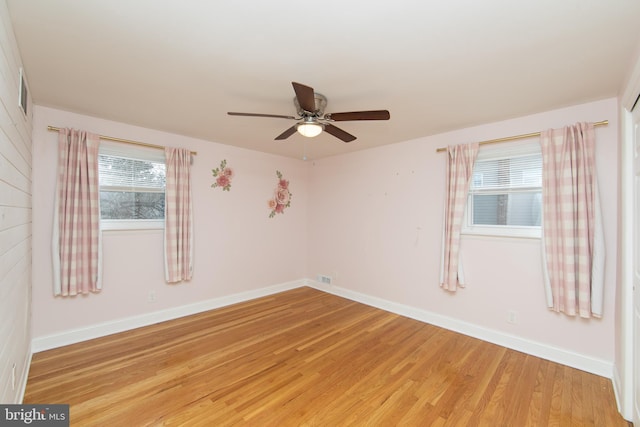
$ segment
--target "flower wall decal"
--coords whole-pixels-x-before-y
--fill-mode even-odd
[[[268,201],[268,205],[271,212],[268,218],[273,218],[277,214],[284,213],[284,209],[290,207],[290,203],[292,195],[289,190],[289,180],[284,179],[280,171],[276,171],[278,179],[278,184],[276,189],[274,193],[274,197]]]
[[[212,170],[213,177],[216,178],[215,182],[210,186],[214,188],[217,187],[221,187],[223,191],[230,191],[231,181],[234,175],[233,170],[227,166],[226,158],[221,163],[219,168],[213,169]]]

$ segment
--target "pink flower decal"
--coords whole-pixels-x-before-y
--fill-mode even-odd
[[[276,190],[275,188],[274,197],[268,201],[268,205],[271,212],[268,218],[273,218],[276,214],[280,214],[284,213],[284,209],[290,207],[290,204],[292,195],[289,190],[289,181],[284,179],[280,171],[276,171],[278,179],[278,184]]]
[[[278,204],[286,205],[289,202],[290,198],[290,193],[288,189],[282,188],[280,188],[276,190],[275,199],[276,200]]]
[[[216,186],[222,187],[223,191],[230,187],[230,179],[225,175],[221,175],[217,177],[216,182]]]
[[[217,187],[221,187],[225,191],[230,191],[231,184],[231,180],[234,175],[233,170],[227,166],[226,158],[221,163],[219,168],[213,169],[212,170],[213,177],[216,178],[215,182],[210,186],[214,188]]]

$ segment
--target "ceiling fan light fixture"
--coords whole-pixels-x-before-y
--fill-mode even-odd
[[[321,123],[309,121],[310,122],[305,122],[297,124],[296,128],[297,132],[306,137],[314,137],[322,133],[324,127]]]

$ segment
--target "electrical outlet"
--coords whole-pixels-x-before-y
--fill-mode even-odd
[[[157,296],[156,291],[152,291],[154,290],[150,291],[149,291],[147,300],[149,304],[150,303],[156,302],[157,298]]]
[[[513,310],[509,310],[508,313],[507,318],[507,322],[511,324],[517,324],[518,322],[518,314],[517,312]]]

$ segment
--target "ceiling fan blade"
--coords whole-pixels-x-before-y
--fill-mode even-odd
[[[372,110],[371,111],[367,111],[347,112],[326,114],[325,118],[329,120],[338,121],[370,120],[390,120],[390,114],[388,110]]]
[[[356,137],[341,129],[331,124],[328,123],[324,125],[324,130],[328,133],[338,138],[347,143],[352,141],[356,139]]]
[[[279,115],[270,114],[252,113],[232,112],[228,112],[227,115],[238,116],[260,117],[280,118],[291,119],[297,119],[297,118],[293,116]]]
[[[282,140],[286,139],[295,133],[296,133],[296,126],[294,125],[286,130],[275,138],[275,140]]]
[[[296,94],[296,97],[301,108],[306,111],[313,113],[316,109],[314,89],[310,87],[296,82],[292,82],[293,87]]]

